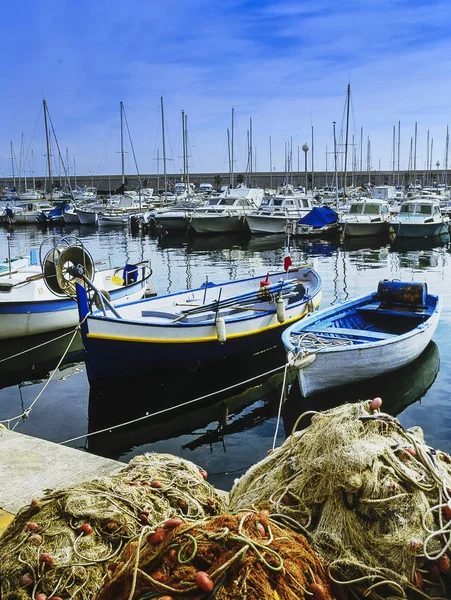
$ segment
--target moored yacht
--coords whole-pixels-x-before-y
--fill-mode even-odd
[[[420,197],[406,201],[402,204],[398,215],[394,217],[391,223],[390,231],[393,236],[400,237],[420,238],[424,237],[435,236],[448,232],[449,228],[449,217],[441,212],[439,199],[434,199]]]
[[[293,225],[300,219],[308,214],[313,208],[311,197],[303,196],[295,193],[291,186],[282,190],[279,194],[263,198],[261,203],[259,209],[246,216],[247,225],[253,234],[272,234],[283,233],[286,229],[287,225]]]
[[[339,226],[343,236],[365,236],[370,235],[375,236],[388,234],[391,218],[389,205],[387,201],[375,199],[359,200],[351,201],[349,205],[349,212],[343,215],[339,221]]]
[[[246,216],[257,209],[260,205],[264,194],[263,189],[243,188],[232,189],[227,190],[218,197],[209,199],[205,205],[193,211],[189,219],[191,228],[195,233],[202,234],[212,234],[245,231],[247,230]]]

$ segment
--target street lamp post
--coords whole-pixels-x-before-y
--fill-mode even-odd
[[[309,148],[306,142],[302,147],[305,157],[305,194],[307,194],[308,179],[307,170],[307,155]]]
[[[440,161],[437,160],[436,164],[437,170],[437,185],[436,183],[437,187],[439,183],[439,173]]]

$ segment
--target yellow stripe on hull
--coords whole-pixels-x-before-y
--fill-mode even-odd
[[[209,342],[217,341],[217,335],[207,337],[197,338],[157,338],[127,337],[96,333],[88,333],[87,336],[90,339],[95,339],[110,340],[126,342],[151,343],[158,344],[187,344]],[[286,327],[290,324],[306,316],[309,312],[308,308],[301,314],[286,320],[282,323],[277,322],[269,326],[249,331],[238,333],[227,333],[227,339],[234,339],[258,334],[282,327]],[[313,308],[318,308],[323,294],[319,292],[314,301]],[[275,312],[273,317],[277,318]]]

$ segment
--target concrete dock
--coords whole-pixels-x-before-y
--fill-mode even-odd
[[[79,450],[11,431],[0,426],[0,535],[21,508],[30,503],[32,499],[42,497],[47,489],[55,489],[67,487],[90,479],[113,474],[124,467],[124,463],[101,457]]]

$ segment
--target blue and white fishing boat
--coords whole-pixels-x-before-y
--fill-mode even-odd
[[[282,328],[300,319],[318,306],[321,298],[321,277],[310,265],[236,281],[213,283],[207,280],[200,287],[171,294],[118,305],[113,309],[106,301],[102,310],[94,310],[89,302],[86,289],[82,285],[77,285],[82,337],[85,349],[88,379],[92,383],[113,377],[140,376],[160,368],[194,368],[229,357],[260,352],[277,345]]]
[[[397,369],[415,360],[430,342],[438,324],[441,308],[441,301],[438,296],[428,294],[426,283],[406,283],[386,280],[379,283],[377,291],[372,293],[306,316],[301,322],[295,323],[283,332],[282,337],[288,360],[297,371],[301,395],[306,397],[314,393],[372,378]]]
[[[59,262],[60,247],[47,253],[41,265],[30,263],[29,259],[12,260],[10,264],[3,263],[0,272],[0,340],[23,337],[75,326],[78,322],[78,312],[75,297],[75,286],[67,288],[67,294],[62,295],[56,281],[57,274],[63,278],[66,267],[80,260],[80,254],[66,255],[65,264]],[[114,304],[140,299],[145,295],[151,273],[149,262],[144,261],[135,265],[128,265],[105,270],[97,270],[92,262],[85,265],[102,294]],[[99,300],[90,295],[89,302],[100,304]]]

